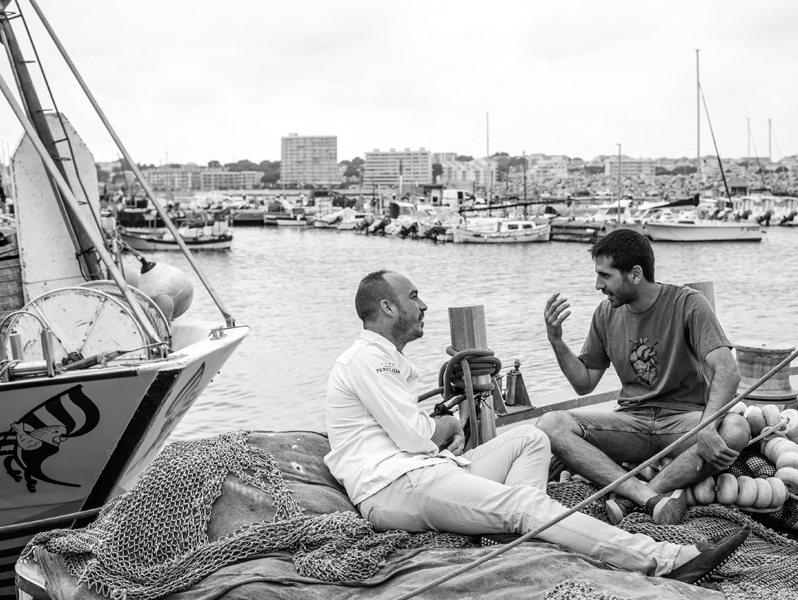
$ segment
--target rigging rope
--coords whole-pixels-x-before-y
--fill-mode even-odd
[[[731,195],[722,163],[716,140],[712,126],[706,101],[705,96],[703,92],[703,88],[700,87],[701,96],[704,106],[707,120],[718,160],[718,163],[723,181],[727,199],[731,201]]]

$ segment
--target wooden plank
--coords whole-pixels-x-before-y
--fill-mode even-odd
[[[488,350],[484,306],[479,305],[467,307],[452,307],[448,308],[452,347],[457,351],[469,349],[475,349]],[[492,397],[482,405],[482,414],[479,420],[480,434],[480,440],[485,441],[492,439],[496,436],[496,428]],[[487,384],[491,382],[489,375],[481,375],[474,378],[474,383]],[[461,417],[465,412],[461,411]]]

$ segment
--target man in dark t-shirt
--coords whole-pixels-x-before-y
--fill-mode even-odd
[[[622,229],[611,232],[590,249],[597,275],[596,288],[608,297],[595,310],[588,336],[578,357],[562,339],[562,324],[570,314],[568,299],[554,293],[547,301],[544,313],[548,337],[562,371],[578,395],[592,392],[611,363],[622,383],[616,411],[586,408],[548,413],[538,421],[538,427],[550,436],[553,452],[565,465],[603,487],[625,475],[621,463],[639,463],[655,455],[733,399],[741,378],[729,342],[705,297],[695,290],[657,282],[654,277],[654,254],[647,237],[631,230]],[[750,427],[739,414],[726,414],[675,448],[669,455],[673,460],[646,484],[635,477],[619,484],[606,506],[611,521],[616,524],[639,505],[659,524],[679,523],[686,509],[686,499],[682,489],[728,468],[750,438]]]

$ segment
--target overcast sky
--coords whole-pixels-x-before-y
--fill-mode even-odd
[[[280,137],[290,134],[338,136],[338,160],[349,159],[374,149],[408,148],[482,156],[489,152],[561,154],[588,159],[621,151],[631,157],[696,156],[696,49],[700,49],[700,78],[721,157],[743,157],[748,151],[777,160],[798,153],[798,3],[794,0],[671,0],[667,2],[635,0],[497,0],[493,2],[417,0],[308,0],[297,2],[174,0],[135,4],[118,0],[39,0],[40,6],[132,156],[138,163],[280,160]],[[119,155],[44,33],[28,0],[20,0],[59,106],[85,138],[98,161],[113,160]],[[0,113],[1,157],[16,145],[21,128],[5,105]],[[706,116],[702,109],[701,152],[714,153]],[[13,86],[8,68],[2,68],[3,78]],[[19,20],[14,20],[18,37],[23,38]]]

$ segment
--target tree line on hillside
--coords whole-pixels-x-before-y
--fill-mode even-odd
[[[230,163],[224,163],[214,160],[208,162],[207,167],[213,169],[223,169],[229,171],[258,171],[264,173],[261,182],[264,186],[276,185],[280,179],[280,169],[281,161],[274,161],[264,160],[258,163],[244,159]],[[524,164],[526,157],[511,156],[505,152],[496,152],[490,156],[497,162],[497,179],[501,181],[506,180],[511,169]],[[350,160],[342,160],[337,164],[343,168],[343,179],[349,181],[356,181],[362,178],[365,161],[358,156]],[[123,157],[112,169],[111,173],[97,168],[97,175],[100,183],[114,183],[115,175],[131,171],[130,166]],[[688,175],[696,172],[696,168],[692,166],[680,166],[670,170],[659,167],[655,167],[655,175]],[[596,165],[585,165],[585,173],[589,175],[603,174],[605,167]],[[434,182],[443,174],[442,164],[432,163],[432,173]],[[472,156],[464,155],[457,155],[456,160],[462,162],[469,162],[474,160]],[[141,170],[156,168],[153,164],[138,164]],[[160,167],[180,168],[184,166],[180,164],[167,164]],[[786,167],[778,167],[776,171],[787,171]]]
[[[223,169],[229,171],[259,171],[264,173],[261,183],[267,186],[277,184],[280,178],[280,167],[281,161],[272,161],[266,160],[256,163],[247,159],[243,159],[232,163],[223,163],[213,159],[206,164],[209,169]],[[343,160],[338,163],[339,167],[344,167],[343,178],[350,181],[360,179],[363,174],[364,159],[357,157],[350,160]],[[523,163],[524,157],[511,157],[507,152],[497,152],[490,156],[497,160],[497,168],[500,179],[513,167]],[[111,174],[98,168],[98,179],[100,183],[113,182],[114,174],[132,171],[127,161],[123,157],[112,169]],[[434,180],[443,173],[442,165],[438,163],[432,163],[432,173]],[[472,156],[466,155],[457,155],[456,160],[462,162],[469,162],[474,160]],[[158,168],[154,164],[138,164],[141,170]],[[161,165],[161,168],[178,168],[185,166],[177,163],[173,164]]]

